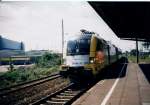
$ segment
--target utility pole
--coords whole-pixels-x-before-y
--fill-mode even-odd
[[[63,19],[62,20],[62,53],[61,64],[63,64],[63,53],[64,41],[64,30]]]

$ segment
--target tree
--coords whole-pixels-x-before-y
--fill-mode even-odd
[[[132,55],[136,56],[136,49],[132,49],[130,52],[130,55]]]
[[[150,46],[150,42],[145,42],[141,44],[145,47],[144,48],[148,49]]]
[[[46,53],[41,57],[37,60],[37,66],[44,67],[51,67],[55,65],[60,65],[61,63],[61,56],[59,54],[55,53],[47,53],[49,52]]]

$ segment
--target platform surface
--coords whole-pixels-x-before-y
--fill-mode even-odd
[[[75,105],[150,105],[150,64],[143,64],[129,63],[124,65],[126,65],[126,67],[121,66],[123,71],[120,70],[120,73],[118,73],[118,77],[114,78],[115,77],[104,79],[100,81],[84,94],[77,100],[72,104]],[[125,74],[123,75],[119,75],[123,73]]]

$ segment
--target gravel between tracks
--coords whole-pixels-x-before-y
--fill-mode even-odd
[[[42,97],[54,92],[60,89],[61,88],[62,88],[68,84],[69,84],[69,80],[67,80],[62,78],[59,78],[49,81],[43,83],[35,86],[26,88],[22,90],[16,91],[18,92],[10,93],[9,95],[2,97],[4,98],[0,97],[0,104],[5,105],[25,105],[35,101],[41,98]]]

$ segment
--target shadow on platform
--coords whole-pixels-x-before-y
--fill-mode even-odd
[[[139,64],[139,68],[140,67],[142,71],[149,83],[150,83],[150,64]]]
[[[126,76],[126,70],[127,72],[126,68],[127,70],[128,60],[125,58],[122,59],[116,63],[114,64],[113,64],[105,69],[103,73],[103,79],[114,79],[120,77],[118,78],[122,78]],[[125,61],[126,61],[126,64],[122,63]]]

